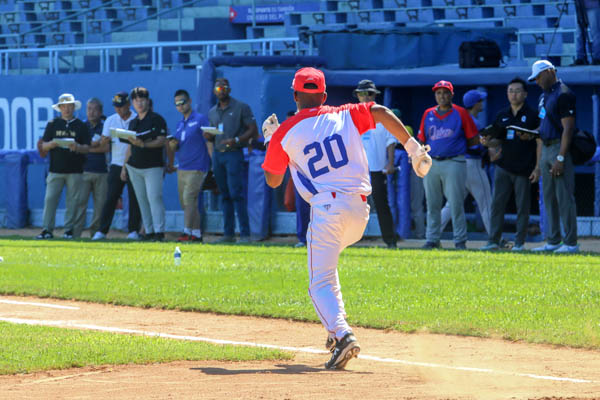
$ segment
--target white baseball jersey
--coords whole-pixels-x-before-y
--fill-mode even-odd
[[[288,164],[296,187],[301,196],[308,202],[316,194],[326,192],[367,195],[371,194],[371,187],[367,159],[360,135],[369,130],[375,128],[375,124],[370,109],[374,102],[357,104],[347,104],[339,107],[323,106],[302,110],[282,123],[272,137],[262,166],[264,170],[279,175],[284,174]]]

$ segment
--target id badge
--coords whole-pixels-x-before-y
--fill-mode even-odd
[[[509,129],[508,128],[507,133],[506,139],[509,140],[513,140],[515,135],[515,131],[513,129]]]
[[[223,128],[223,123],[219,123],[218,126],[218,130],[222,132],[225,130],[223,130],[224,126]]]
[[[544,119],[546,114],[545,106],[544,108],[543,105],[540,109],[539,113],[539,117],[540,119]]]

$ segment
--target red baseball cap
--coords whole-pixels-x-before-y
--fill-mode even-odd
[[[310,93],[324,93],[326,89],[325,78],[323,72],[317,69],[310,67],[306,67],[298,70],[295,74],[294,79],[292,85],[292,89],[299,92]],[[316,88],[308,88],[304,87],[308,84],[312,84],[316,85]]]
[[[442,80],[438,82],[433,86],[432,91],[434,91],[434,93],[437,89],[444,88],[448,89],[452,94],[454,94],[453,87],[452,83],[448,81]]]

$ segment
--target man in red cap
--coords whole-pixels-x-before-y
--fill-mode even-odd
[[[425,148],[412,138],[400,120],[386,107],[370,102],[333,107],[323,105],[327,97],[324,74],[315,68],[302,68],[296,72],[292,85],[294,99],[299,113],[284,121],[280,126],[274,113],[263,124],[263,134],[268,147],[263,167],[267,184],[272,187],[278,187],[282,182],[288,164],[295,185],[300,194],[311,206],[311,215],[307,235],[309,283],[309,293],[318,316],[329,334],[326,346],[332,353],[331,359],[324,365],[328,369],[343,369],[351,358],[356,357],[360,351],[360,347],[347,322],[337,269],[339,254],[346,247],[361,239],[369,218],[369,207],[365,199],[371,192],[368,163],[360,135],[376,126],[379,122],[402,143],[413,159],[413,168],[420,177],[426,175],[432,162]]]
[[[456,249],[465,249],[467,237],[466,221],[463,207],[465,188],[466,164],[465,155],[467,148],[479,144],[478,131],[467,110],[452,103],[454,93],[452,83],[443,80],[436,83],[432,89],[435,95],[437,106],[427,109],[423,115],[418,135],[420,141],[430,146],[430,154],[433,159],[431,171],[424,179],[424,183],[427,206],[427,219],[426,242],[423,248],[439,248],[441,235],[441,212],[444,196],[448,200],[452,217],[453,233]]]

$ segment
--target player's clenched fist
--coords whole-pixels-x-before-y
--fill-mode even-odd
[[[264,137],[264,143],[266,144],[270,141],[273,134],[276,131],[280,124],[279,123],[276,114],[273,113],[273,114],[266,119],[265,120],[262,125],[262,133]]]
[[[428,173],[430,169],[432,164],[432,160],[428,153],[430,149],[429,145],[424,146],[418,143],[415,139],[411,137],[404,145],[405,148],[411,160],[412,165],[415,172],[418,177],[422,178]]]

